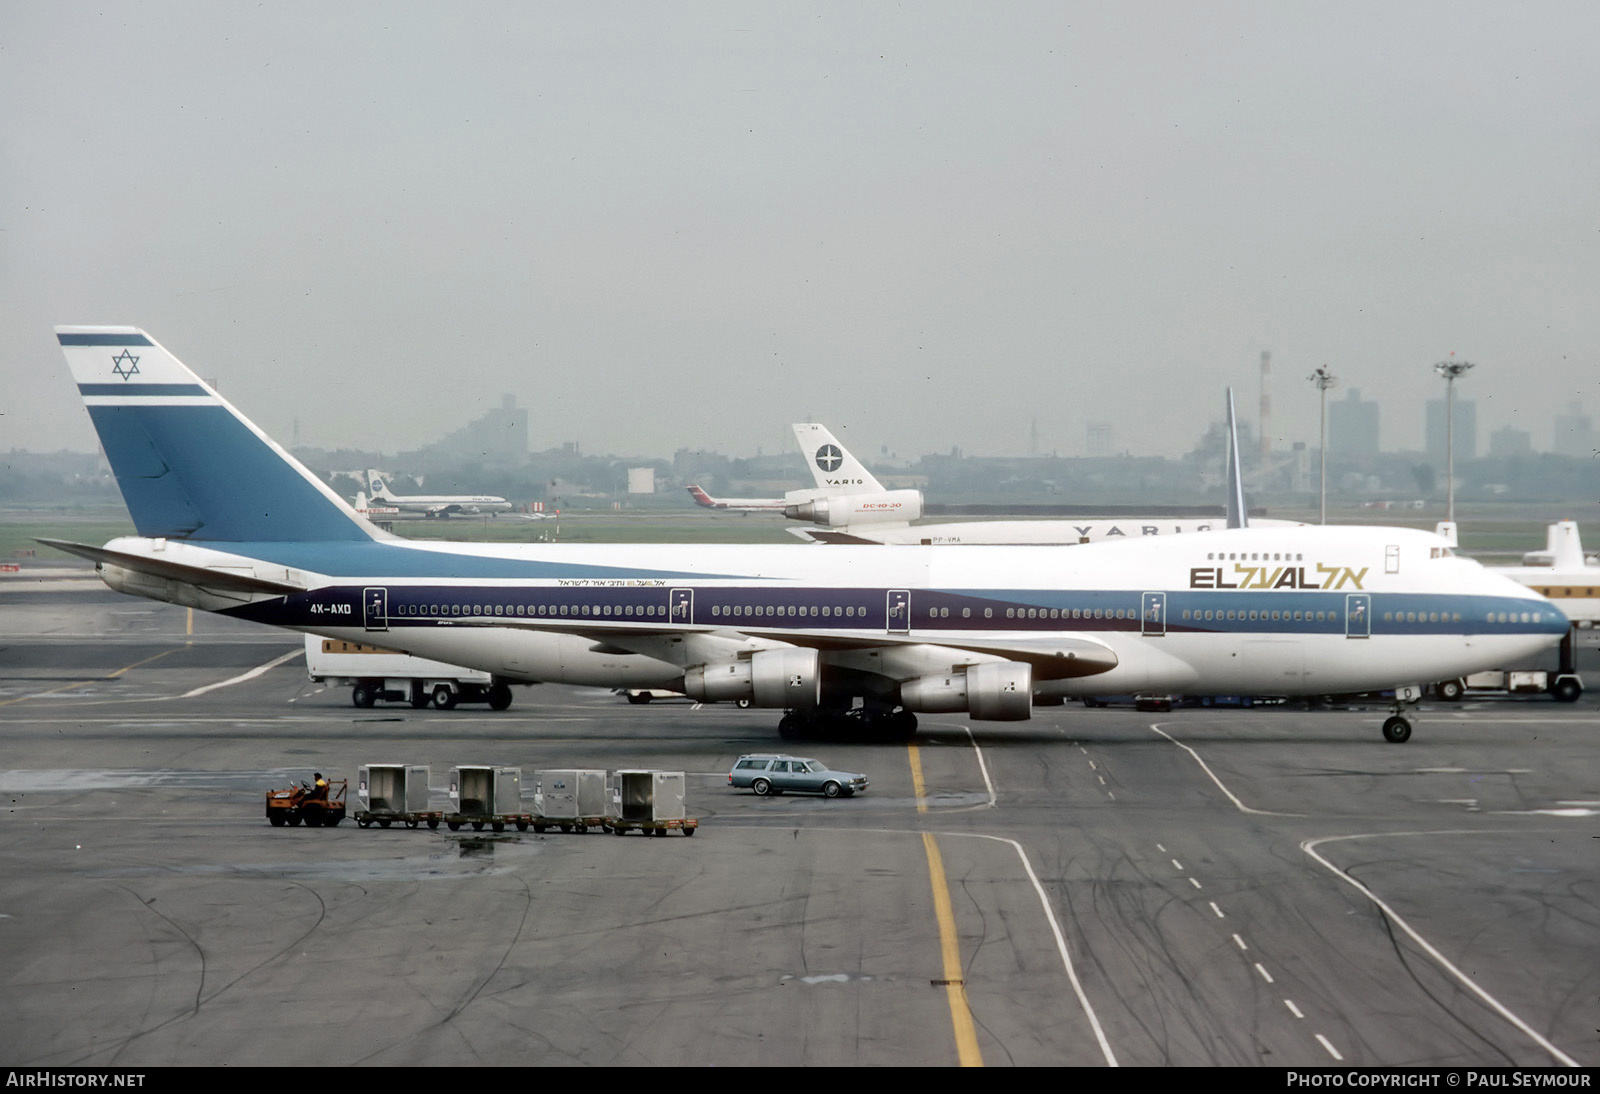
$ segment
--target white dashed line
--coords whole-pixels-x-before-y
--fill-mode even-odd
[[[1248,946],[1239,935],[1236,933],[1231,936],[1241,951],[1248,951]]]
[[[1174,858],[1170,860],[1176,869],[1181,872],[1183,871],[1183,867],[1180,861]]]
[[[1325,1036],[1319,1033],[1316,1038],[1334,1059],[1338,1061],[1343,1061],[1343,1057],[1326,1038]]]
[[[1275,983],[1270,974],[1258,961],[1254,966],[1257,971],[1265,980],[1268,984]]]
[[[1303,1019],[1304,1015],[1294,1003],[1292,1000],[1286,999],[1284,1001],[1286,1006],[1297,1019]]]
[[[1208,902],[1210,906],[1218,918],[1226,918],[1225,915],[1215,902]]]
[[[1202,884],[1196,879],[1191,876],[1188,880],[1194,888],[1198,889],[1202,889]]]

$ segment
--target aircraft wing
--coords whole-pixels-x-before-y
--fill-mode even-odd
[[[272,593],[282,595],[305,592],[305,586],[271,580],[235,571],[210,569],[61,540],[38,538],[37,542],[97,563],[117,566],[130,571],[213,589],[247,593]]]
[[[496,619],[465,619],[451,621],[454,626],[511,628],[575,635],[603,645],[626,648],[627,639],[665,638],[696,633],[766,641],[831,653],[841,653],[916,646],[950,650],[953,654],[978,653],[1026,663],[1033,667],[1037,679],[1061,679],[1097,675],[1115,668],[1119,659],[1109,647],[1089,636],[1058,634],[1036,638],[933,638],[911,634],[884,634],[870,635],[704,625],[670,625],[617,622],[576,624],[569,620]]]

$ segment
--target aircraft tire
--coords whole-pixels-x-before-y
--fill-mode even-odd
[[[1555,700],[1565,703],[1572,703],[1578,701],[1583,692],[1582,686],[1576,679],[1567,678],[1556,681],[1550,688],[1550,693]]]
[[[1463,698],[1464,688],[1461,680],[1453,679],[1439,682],[1435,686],[1435,692],[1440,700],[1451,702],[1459,701]]]
[[[1386,740],[1392,743],[1404,743],[1410,739],[1412,731],[1411,723],[1403,717],[1396,715],[1387,719],[1383,725],[1383,734]]]
[[[512,704],[512,694],[510,686],[503,683],[496,683],[489,688],[488,703],[490,708],[496,711],[507,710]]]

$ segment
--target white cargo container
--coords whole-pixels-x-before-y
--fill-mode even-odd
[[[486,817],[496,815],[523,814],[521,794],[522,774],[520,767],[482,765],[459,765],[452,768],[449,790],[453,811],[465,817]]]
[[[591,826],[603,826],[610,810],[605,771],[597,769],[553,769],[540,771],[536,776],[534,800],[535,830],[541,832],[547,827],[559,827],[564,831],[586,831]]]
[[[619,770],[613,774],[613,814],[608,820],[615,832],[620,835],[634,827],[648,834],[665,835],[669,829],[680,829],[687,835],[693,835],[698,822],[686,815],[686,782],[684,773],[646,770]]]
[[[431,704],[438,709],[449,709],[462,702],[486,703],[496,710],[508,709],[512,698],[509,685],[485,672],[418,657],[376,646],[307,634],[305,640],[307,671],[311,681],[351,687],[352,703],[358,707],[372,707],[377,700],[408,702],[417,709]]]
[[[441,814],[430,810],[429,767],[425,765],[385,764],[368,764],[358,768],[357,808],[356,819],[360,826],[365,827],[374,822],[385,828],[394,820],[404,821],[408,827],[416,827],[420,821],[427,820],[430,827],[437,827]]]
[[[452,831],[459,830],[465,823],[480,831],[487,823],[496,831],[503,831],[506,823],[514,823],[519,830],[526,830],[531,818],[522,803],[522,772],[520,767],[484,765],[460,765],[452,768],[448,792],[452,804],[444,819]]]

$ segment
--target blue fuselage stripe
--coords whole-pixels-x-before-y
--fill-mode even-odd
[[[666,579],[635,587],[423,584],[384,585],[376,578],[361,585],[332,586],[281,600],[263,601],[228,612],[260,622],[292,627],[357,625],[398,627],[524,619],[581,626],[624,623],[723,626],[733,629],[858,630],[1009,632],[1021,635],[1067,632],[1125,632],[1152,635],[1196,633],[1270,636],[1348,635],[1345,593],[1267,596],[1275,605],[1248,618],[1259,595],[1218,593],[1202,598],[1211,607],[1188,609],[1191,619],[1149,613],[1149,595],[1165,595],[1169,603],[1202,601],[1180,592],[996,590],[979,596],[972,591],[912,590],[907,601],[899,590],[825,587],[673,586]],[[1369,594],[1368,618],[1360,622],[1359,636],[1565,633],[1568,621],[1552,608],[1513,597],[1393,593]]]

